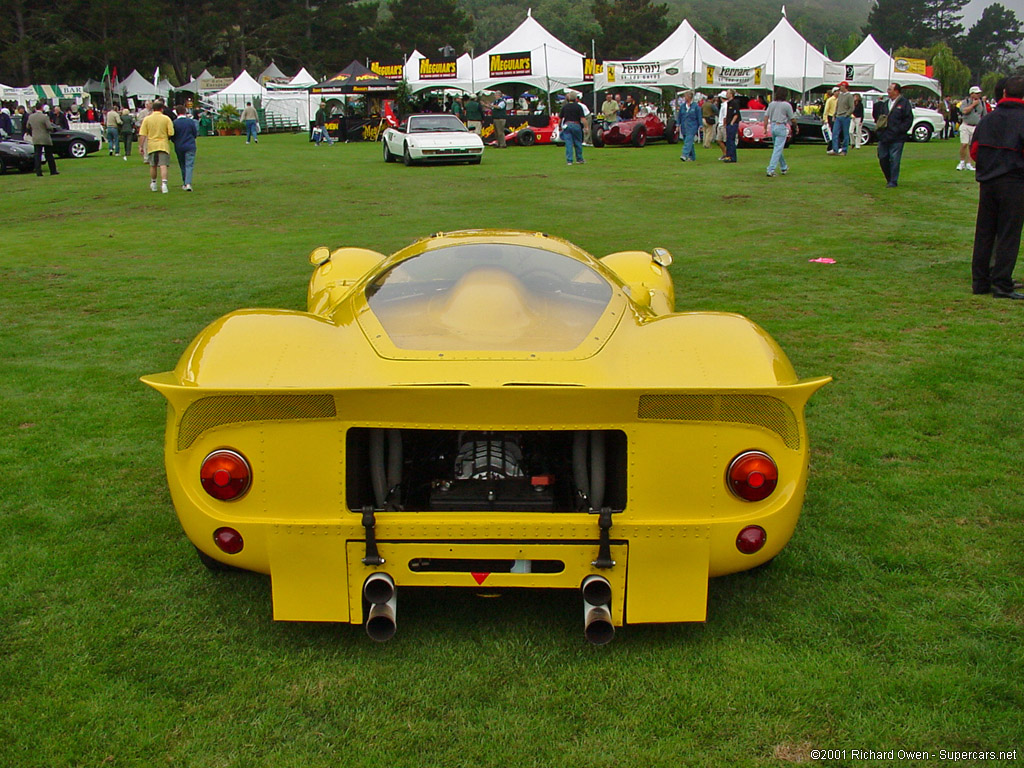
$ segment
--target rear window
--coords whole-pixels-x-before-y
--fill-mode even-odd
[[[600,273],[581,261],[542,249],[499,243],[472,243],[429,251],[400,263],[375,279],[365,290],[368,304],[396,348],[419,350],[568,351],[578,347],[603,314],[612,297],[612,287]]]

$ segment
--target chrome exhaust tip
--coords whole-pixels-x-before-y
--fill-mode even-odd
[[[389,602],[381,604],[375,604],[370,607],[365,627],[368,637],[377,642],[385,642],[391,639],[396,633],[396,600],[394,596]]]
[[[379,572],[369,575],[364,583],[363,592],[364,598],[371,604],[376,605],[388,603],[395,595],[396,591],[394,581],[388,574]]]

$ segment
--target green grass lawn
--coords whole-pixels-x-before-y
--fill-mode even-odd
[[[791,147],[789,176],[765,179],[766,150],[742,150],[736,166],[714,162],[719,152],[698,150],[698,164],[679,163],[679,146],[587,150],[587,165],[566,168],[560,147],[489,149],[480,167],[407,168],[381,162],[379,144],[312,147],[302,136],[271,136],[250,147],[240,138],[201,139],[192,194],[172,182],[170,195],[151,194],[143,164],[100,155],[60,163],[60,178],[7,175],[0,182],[0,766],[197,766],[491,767],[768,766],[797,762],[884,765],[891,761],[858,759],[851,750],[923,750],[935,757],[892,761],[899,765],[937,765],[940,750],[1024,750],[1024,569],[1021,492],[1024,304],[971,295],[969,267],[977,189],[971,173],[956,172],[956,142],[907,146],[899,189],[886,189],[872,146],[835,159],[818,146]],[[812,466],[804,513],[790,546],[767,568],[713,581],[706,624],[626,627],[603,649],[585,644],[576,594],[528,593],[485,599],[459,591],[403,594],[397,638],[381,647],[358,626],[273,623],[268,579],[244,573],[210,574],[200,566],[173,513],[161,462],[165,403],[137,377],[171,368],[193,335],[218,316],[240,307],[304,308],[310,249],[353,244],[387,253],[436,230],[508,226],[558,234],[600,256],[616,250],[667,247],[673,254],[678,309],[728,310],[747,314],[780,341],[801,376],[835,377],[808,405]],[[815,749],[847,750],[839,759],[812,761]],[[1009,763],[968,758],[957,765]]]

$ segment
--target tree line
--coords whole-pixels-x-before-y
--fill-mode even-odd
[[[317,76],[337,72],[353,59],[398,62],[415,48],[426,56],[438,56],[442,49],[480,53],[498,42],[524,20],[527,10],[554,35],[581,52],[595,50],[599,59],[636,59],[663,41],[684,17],[715,47],[734,58],[746,52],[779,22],[779,0],[746,0],[742,3],[709,0],[513,0],[503,3],[479,0],[131,0],[0,0],[6,24],[0,25],[0,81],[12,85],[49,82],[80,82],[116,68],[123,79],[134,67],[149,77],[157,68],[178,85],[207,68],[219,76],[234,76],[244,68],[255,74],[272,61],[287,72],[305,66]],[[786,4],[789,21],[809,41],[837,60],[850,53],[868,31],[886,48],[927,49],[946,42],[962,76],[964,67],[976,77],[1014,65],[1013,53],[1021,40],[1021,23],[1013,13],[999,4],[989,7],[976,25],[965,31],[959,18],[967,0],[790,0]]]

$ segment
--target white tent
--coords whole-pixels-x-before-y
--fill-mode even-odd
[[[178,88],[177,90],[185,91],[197,94],[201,92],[200,81],[214,78],[207,68],[197,77],[192,79]]]
[[[118,84],[117,92],[124,96],[140,99],[152,99],[158,96],[166,97],[169,93],[169,83],[167,83],[167,90],[162,89],[163,83],[159,86],[154,86],[152,81],[148,80],[136,70],[133,70],[129,76]]]
[[[287,76],[276,66],[276,63],[272,61],[270,65],[261,73],[257,79],[260,84],[265,84],[270,80],[283,81],[288,80]]]
[[[456,59],[453,67],[451,61],[432,60],[422,54],[417,49],[406,60],[404,69],[405,77],[412,93],[433,88],[451,88],[468,92],[475,92],[473,77],[473,61],[469,54],[464,54]]]
[[[916,73],[896,72],[894,60],[877,42],[870,33],[864,40],[853,52],[843,59],[841,63],[853,65],[862,64],[870,64],[874,66],[874,76],[872,86],[884,91],[890,83],[895,82],[903,86],[915,85],[927,88],[937,94],[941,95],[941,85],[937,80]]]
[[[228,103],[240,108],[244,106],[247,101],[251,101],[255,98],[264,98],[267,94],[267,89],[261,85],[244,70],[229,86],[218,92],[210,95],[209,100],[218,106]]]
[[[532,17],[532,12],[528,11],[527,18],[510,35],[486,52],[473,60],[473,75],[472,90],[477,91],[490,88],[506,83],[522,83],[551,92],[584,84],[584,55],[561,42]]]
[[[658,46],[639,59],[639,61],[662,61],[679,60],[682,65],[679,84],[692,88],[700,87],[704,64],[719,66],[734,66],[733,60],[715,48],[696,32],[688,20],[684,19],[674,31]]]
[[[303,67],[290,81],[288,84],[291,87],[298,87],[307,88],[320,82],[315,78]]]
[[[768,83],[802,93],[809,91],[823,84],[825,64],[829,61],[822,53],[808,43],[784,16],[772,31],[760,42],[735,62],[738,67],[754,67],[764,65],[767,75]]]

